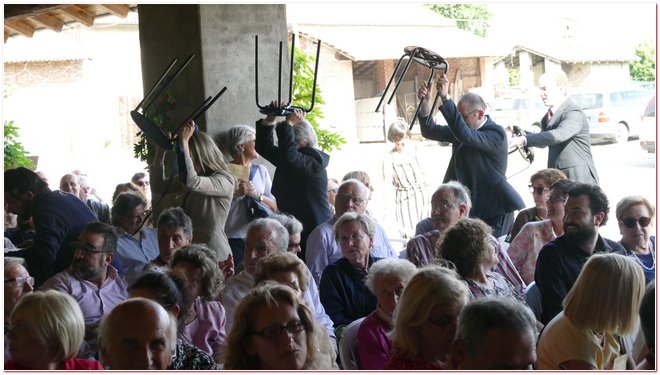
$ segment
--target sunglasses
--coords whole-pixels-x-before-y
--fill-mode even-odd
[[[542,195],[546,189],[546,188],[542,186],[534,187],[532,184],[528,185],[529,189],[532,194]]]
[[[631,218],[627,218],[620,221],[628,228],[635,228],[637,223],[639,223],[640,227],[644,228],[648,227],[651,222],[651,218],[647,217],[640,217],[639,219]]]
[[[281,334],[284,330],[292,334],[300,332],[306,329],[305,323],[299,320],[294,320],[285,325],[276,325],[270,326],[261,331],[252,332],[253,335],[257,335],[269,340],[277,339]]]

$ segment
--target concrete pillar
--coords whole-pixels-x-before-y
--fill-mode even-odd
[[[175,96],[177,107],[173,120],[177,125],[196,108],[206,97],[215,95],[226,85],[227,90],[199,122],[202,129],[213,135],[236,124],[253,124],[260,116],[255,101],[255,79],[254,75],[255,53],[254,35],[259,35],[259,63],[260,99],[262,106],[277,96],[277,63],[279,42],[283,40],[283,92],[288,93],[288,75],[289,59],[285,5],[258,4],[252,5],[223,4],[219,5],[204,4],[180,5],[146,5],[138,5],[141,54],[145,94],[175,56],[181,64],[191,52],[197,55],[169,91]]]
[[[520,86],[524,88],[532,88],[535,84],[532,69],[532,63],[530,54],[526,51],[521,50],[519,53],[519,60],[520,82]]]

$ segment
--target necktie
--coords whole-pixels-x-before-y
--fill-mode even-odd
[[[547,115],[547,119],[548,123],[550,122],[553,115],[552,110],[550,109],[548,109]]]

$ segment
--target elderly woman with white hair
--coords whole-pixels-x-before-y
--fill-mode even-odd
[[[620,232],[622,237],[619,243],[627,250],[628,250],[644,270],[645,278],[647,283],[655,279],[656,261],[656,255],[654,230],[655,206],[648,200],[641,196],[627,196],[617,203],[616,210],[616,216]]]
[[[259,156],[255,148],[256,135],[254,128],[246,125],[236,125],[220,135],[216,139],[228,162],[229,170],[233,173],[236,180],[233,197],[225,226],[225,231],[232,251],[234,264],[240,264],[243,259],[243,250],[248,224],[251,220],[249,200],[254,199],[266,206],[273,212],[277,212],[277,203],[271,191],[271,178],[266,166],[251,163]]]
[[[382,259],[372,256],[375,229],[376,225],[374,220],[367,215],[354,212],[345,212],[334,224],[335,239],[339,245],[342,253],[341,258],[325,267],[321,279],[319,289],[321,302],[333,322],[336,334],[339,338],[345,327],[353,321],[366,316],[376,309],[377,303],[376,296],[370,292],[364,281],[368,273],[369,268],[376,262]]]
[[[269,115],[264,119],[257,121],[256,132],[256,151],[276,167],[272,188],[272,192],[277,199],[279,211],[290,213],[302,222],[304,229],[301,236],[302,258],[304,259],[306,240],[312,230],[332,216],[331,210],[328,201],[327,184],[328,180],[326,170],[331,156],[316,148],[318,141],[315,131],[309,122],[304,120],[304,111],[295,108],[286,118],[275,126],[276,116]],[[279,144],[275,144],[274,135],[276,131]],[[274,101],[270,107],[278,107]]]
[[[376,297],[378,302],[376,309],[364,319],[359,328],[357,335],[357,352],[359,368],[363,370],[382,370],[389,361],[391,354],[391,340],[388,335],[392,328],[392,316],[407,283],[417,270],[414,264],[405,259],[387,258],[373,264],[365,281],[366,286]]]
[[[103,366],[98,361],[76,358],[79,349],[84,337],[85,329],[83,314],[76,300],[64,293],[51,290],[43,292],[36,292],[25,295],[18,301],[11,314],[11,329],[8,335],[11,358],[5,364],[4,370],[103,370]]]

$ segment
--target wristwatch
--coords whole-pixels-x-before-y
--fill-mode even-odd
[[[260,194],[258,197],[258,201],[261,202],[263,201],[263,194]]]

